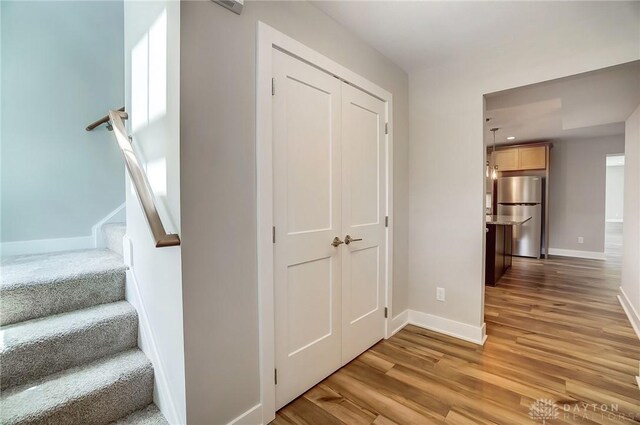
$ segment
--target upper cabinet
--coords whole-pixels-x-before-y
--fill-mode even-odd
[[[493,153],[494,157],[494,161],[493,164],[498,165],[498,171],[511,171],[519,169],[519,155],[517,147],[516,149],[511,149],[499,150]]]
[[[522,147],[518,148],[519,164],[519,169],[521,170],[546,169],[546,150],[545,146],[537,146],[535,147]]]
[[[546,146],[534,146],[530,147],[519,147],[500,149],[493,153],[494,157],[494,164],[498,165],[498,171],[541,170],[546,169]]]

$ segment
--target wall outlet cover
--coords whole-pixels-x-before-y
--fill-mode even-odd
[[[436,291],[436,299],[439,301],[445,301],[445,289],[441,287],[438,287]]]
[[[577,242],[580,244],[584,243],[584,237],[581,237],[581,236],[577,238]]]

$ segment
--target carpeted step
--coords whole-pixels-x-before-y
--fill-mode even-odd
[[[112,425],[169,425],[167,421],[154,403],[145,408],[135,412],[128,416],[111,424]]]
[[[106,247],[121,256],[123,255],[123,238],[126,233],[126,223],[109,223],[102,226],[102,231],[104,235],[104,239],[106,243]]]
[[[1,389],[23,384],[66,369],[81,365],[109,355],[137,347],[137,312],[130,303],[124,301],[90,307],[85,309],[19,323],[0,328],[0,340],[4,342],[0,349],[0,377]]]
[[[96,305],[123,300],[124,296],[126,268],[120,255],[105,249],[9,257],[2,259],[0,274],[0,325],[6,325],[59,313],[76,310]]]
[[[0,398],[0,421],[3,425],[50,424],[64,425],[79,424],[107,424],[145,407],[152,403],[153,389],[153,369],[151,363],[140,350],[132,350],[104,358],[89,364],[64,371],[25,385],[11,388],[3,392]]]

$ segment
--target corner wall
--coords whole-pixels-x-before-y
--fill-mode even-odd
[[[123,1],[10,1],[2,0],[0,30],[2,56],[0,77],[2,86],[0,112],[2,122],[1,141],[1,242],[7,254],[34,253],[42,244],[53,248],[74,249],[91,247],[92,227],[124,202],[124,168],[121,155],[112,136],[103,126],[91,132],[84,131],[87,125],[105,115],[109,108],[116,109],[124,105],[123,42]]]
[[[239,16],[210,1],[182,1],[181,116],[183,270],[187,413],[188,422],[196,424],[226,424],[260,403],[260,375],[259,367],[256,206],[256,154],[255,150],[256,120],[256,22],[262,21],[388,90],[394,97],[394,242],[394,285],[392,315],[396,316],[407,308],[408,202],[408,82],[405,72],[348,32],[309,2],[247,2]]]
[[[549,203],[550,249],[557,249],[595,253],[604,253],[605,240],[606,172],[606,155],[611,154],[624,153],[624,135],[604,138],[585,138],[555,142],[550,154],[550,199]],[[577,243],[578,236],[584,237],[584,244]]]
[[[604,15],[593,21],[576,20],[573,25],[562,27],[548,37],[539,38],[526,45],[504,44],[494,54],[460,58],[457,62],[412,72],[409,77],[410,107],[410,220],[409,301],[411,309],[478,327],[483,324],[484,286],[483,266],[484,260],[484,178],[485,150],[483,144],[483,98],[484,94],[567,76],[640,59],[640,41],[637,23],[640,18],[640,4],[627,3],[618,10],[619,15]],[[437,286],[446,288],[446,303],[435,300]]]
[[[640,259],[640,104],[626,122],[625,129],[625,159],[624,182],[624,210],[622,283],[621,287],[627,302],[627,313],[632,321],[635,321],[636,331],[640,338],[640,263],[637,259]]]
[[[181,234],[180,183],[180,36],[180,2],[172,0],[147,1],[125,0],[125,87],[126,109],[129,115],[126,125],[133,138],[133,147],[145,169],[163,222],[168,232]],[[154,400],[171,425],[186,424],[182,291],[181,247],[156,248],[147,222],[128,177],[126,195],[127,233],[124,256],[130,267],[127,276],[126,299],[136,307],[140,321],[139,346],[153,363],[155,379]]]

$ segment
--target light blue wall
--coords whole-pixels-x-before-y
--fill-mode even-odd
[[[106,114],[108,108],[116,109],[124,105],[124,37],[122,1],[7,1],[1,0],[1,148],[1,242],[90,236],[92,226],[124,202],[125,191],[123,162],[111,134],[103,127],[90,133],[83,130],[89,123]]]

